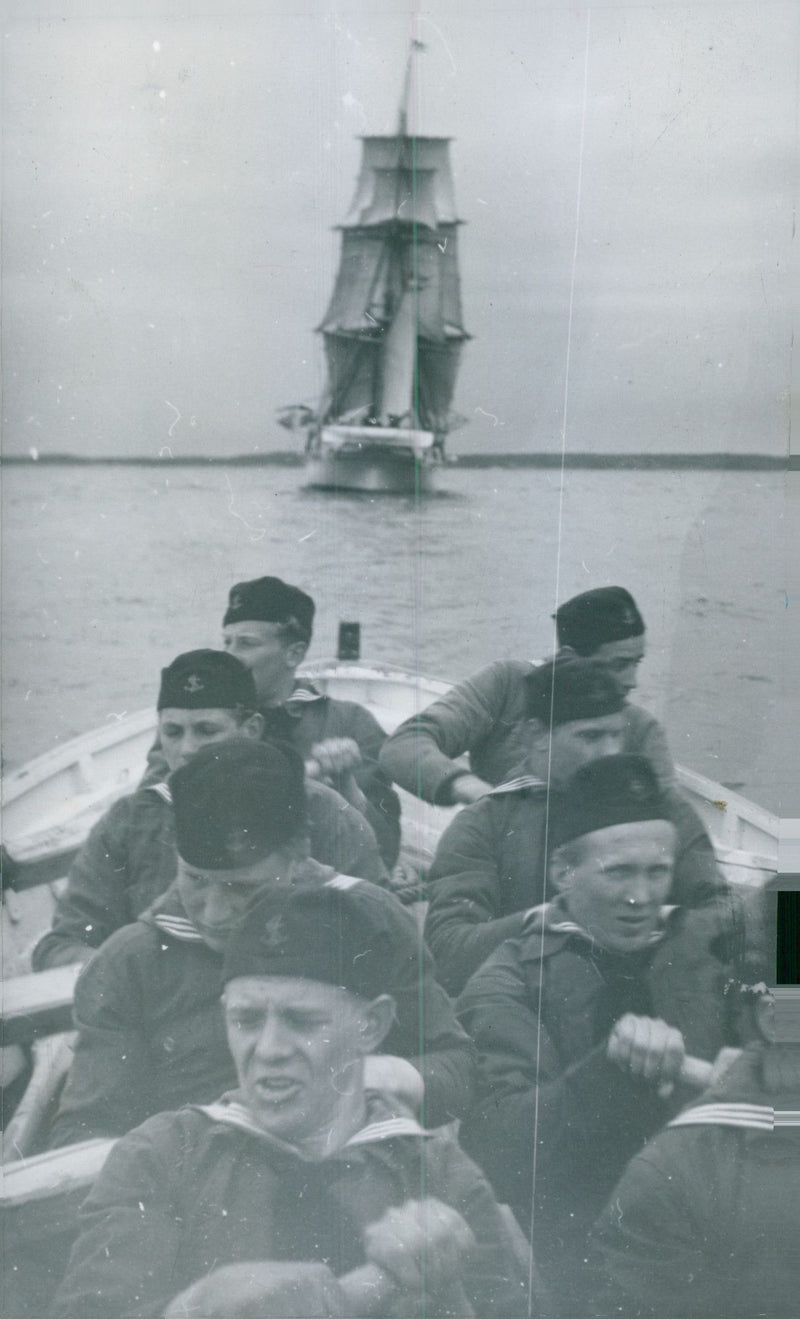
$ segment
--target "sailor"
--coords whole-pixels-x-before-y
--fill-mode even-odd
[[[766,891],[755,896],[771,929],[767,944],[743,944],[743,967],[729,985],[729,993],[743,1002],[749,1020],[744,1051],[730,1051],[712,1076],[710,1086],[631,1160],[592,1233],[605,1284],[598,1287],[595,1313],[646,1319],[712,1319],[723,1314],[734,1319],[792,1319],[797,1314],[800,1265],[800,993],[775,985],[775,892]]]
[[[177,863],[169,786],[163,773],[157,780],[115,803],[97,823],[70,867],[65,891],[59,901],[51,930],[39,941],[31,956],[34,971],[85,960],[117,929],[136,919],[174,881]],[[257,739],[263,735],[263,718],[256,712],[257,698],[251,672],[233,656],[221,651],[197,650],[180,655],[162,671],[157,707],[163,771],[173,772],[202,747],[235,737]],[[360,813],[326,785],[308,779],[306,784],[309,806],[309,834],[311,854],[322,863],[379,883],[387,882],[372,830]]]
[[[535,666],[527,661],[502,661],[493,663],[399,726],[383,747],[379,763],[398,785],[430,802],[443,805],[474,802],[511,775],[525,755],[526,681]],[[555,615],[560,654],[572,653],[592,659],[614,677],[624,694],[622,751],[647,756],[665,787],[673,781],[674,768],[662,727],[652,715],[627,700],[637,681],[637,671],[645,652],[644,621],[629,591],[616,586],[591,590],[562,603]],[[469,767],[458,759],[469,752]]]
[[[188,1319],[246,1319],[288,1316],[422,1315],[440,1319],[528,1313],[528,1277],[515,1258],[510,1231],[482,1175],[446,1133],[427,1133],[411,1115],[371,1088],[368,1060],[385,1045],[407,986],[391,923],[355,889],[324,887],[292,891],[285,900],[257,899],[229,943],[217,980],[224,980],[224,1015],[237,1088],[214,1102],[156,1116],[116,1144],[82,1210],[80,1234],[51,1313],[53,1319]],[[352,1274],[367,1263],[378,1268],[370,1287]],[[211,847],[212,828],[202,832],[202,848]],[[198,775],[190,772],[182,781],[199,789]]]
[[[374,717],[357,703],[335,699],[320,693],[311,681],[295,676],[311,642],[315,604],[304,591],[275,577],[264,577],[239,583],[232,588],[223,621],[224,647],[249,667],[255,680],[265,736],[289,741],[307,761],[316,762],[321,777],[361,811],[374,829],[384,862],[391,869],[397,860],[400,842],[400,801],[376,761],[386,736]]]
[[[289,887],[317,888],[327,884],[350,891],[394,943],[393,986],[397,1016],[384,1042],[384,1054],[369,1063],[370,1080],[402,1094],[434,1125],[459,1117],[470,1101],[473,1064],[470,1043],[456,1021],[450,1000],[433,978],[431,959],[423,953],[415,920],[390,892],[312,861],[308,855],[306,798],[302,760],[291,746],[235,738],[203,749],[171,776],[178,859],[176,881],[148,912],[110,937],[87,964],[76,984],[73,1013],[77,1032],[74,1060],[54,1124],[51,1144],[67,1144],[94,1136],[122,1134],[154,1113],[192,1102],[209,1102],[233,1083],[233,1064],[228,1051],[219,1004],[219,976],[224,943],[255,891],[263,887],[276,894]]]
[[[479,1052],[479,1076],[477,1105],[461,1126],[464,1145],[488,1175],[498,1197],[509,1202],[530,1238],[546,1279],[569,1278],[575,1287],[565,1314],[583,1314],[581,1273],[587,1232],[629,1158],[677,1111],[687,1092],[680,1079],[686,1054],[714,1060],[722,1048],[736,1043],[735,1022],[725,990],[727,967],[713,951],[718,928],[716,910],[683,911],[670,905],[678,835],[650,764],[642,757],[619,755],[594,761],[578,771],[551,815],[552,854],[549,870],[555,899],[527,915],[520,936],[504,943],[471,978],[456,1007]]]
[[[524,679],[527,757],[516,773],[481,799],[458,813],[441,837],[426,885],[430,901],[424,933],[436,960],[437,975],[449,993],[458,993],[468,978],[504,939],[521,933],[528,911],[546,899],[546,849],[549,815],[571,776],[587,762],[621,751],[624,741],[627,711],[620,685],[592,660],[566,656],[529,670]],[[678,831],[673,900],[693,907],[728,891],[718,870],[711,842],[696,812],[676,790],[665,790],[668,809]]]

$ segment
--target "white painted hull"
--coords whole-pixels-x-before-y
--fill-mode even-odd
[[[306,459],[307,485],[317,488],[387,494],[414,495],[431,493],[435,487],[438,464],[426,459],[419,460],[412,455],[401,455],[391,451],[381,456],[373,449],[365,455],[327,453]]]
[[[411,495],[431,493],[436,471],[442,463],[433,432],[419,429],[337,424],[323,426],[315,446],[307,456],[308,484],[322,488]]]
[[[7,875],[12,883],[15,862],[32,876],[42,866],[50,880],[57,881],[94,823],[117,798],[132,791],[145,771],[146,755],[155,735],[155,712],[144,710],[81,736],[11,772],[3,781],[4,845],[12,860]],[[777,869],[778,819],[759,806],[704,777],[679,767],[679,781],[713,838],[722,867],[733,882],[758,883]],[[319,687],[337,698],[356,701],[369,709],[388,733],[448,690],[449,684],[387,666],[334,662],[304,667]],[[57,884],[40,884],[21,893],[7,892],[2,914],[6,975],[25,969],[16,957],[49,923]],[[422,869],[429,865],[439,837],[456,808],[434,807],[402,791],[403,858]]]

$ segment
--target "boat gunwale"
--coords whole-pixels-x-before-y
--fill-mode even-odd
[[[0,789],[4,811],[29,790],[33,790],[48,777],[54,777],[80,767],[81,760],[118,747],[156,726],[156,710],[149,708],[123,715],[114,724],[106,724],[70,739],[61,745],[32,759],[3,777]],[[434,700],[451,690],[453,683],[386,663],[322,659],[304,664],[298,669],[298,676],[322,682],[339,677],[372,685],[389,683],[416,690],[417,714]],[[775,839],[777,849],[780,818],[758,803],[694,770],[678,765],[676,771],[679,781],[689,792],[718,807],[720,816],[720,842],[724,845],[724,821],[732,815]],[[10,851],[13,858],[13,842]]]

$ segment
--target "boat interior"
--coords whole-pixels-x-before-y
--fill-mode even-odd
[[[5,980],[2,1010],[4,1075],[1,1202],[7,1250],[18,1266],[6,1274],[6,1319],[40,1319],[63,1270],[74,1233],[77,1208],[114,1142],[95,1140],[61,1149],[47,1150],[47,1132],[72,1057],[71,1003],[79,965],[31,973],[28,958],[33,942],[47,928],[70,861],[93,824],[113,802],[139,782],[153,737],[156,717],[149,711],[131,716],[115,727],[97,730],[27,764],[4,782],[6,825],[2,934],[5,965],[13,974]],[[680,783],[710,830],[723,871],[734,884],[759,885],[776,872],[778,820],[761,808],[697,774],[680,769]],[[338,661],[306,667],[303,673],[331,695],[365,704],[388,732],[447,690],[448,684],[386,667]],[[402,867],[417,880],[424,877],[440,834],[457,808],[433,807],[401,791],[403,811]]]

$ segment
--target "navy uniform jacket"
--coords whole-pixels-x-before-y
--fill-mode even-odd
[[[116,802],[96,824],[70,867],[66,888],[58,903],[51,930],[40,940],[32,954],[33,969],[37,971],[83,959],[89,949],[98,948],[114,931],[133,921],[164,893],[176,876],[176,852],[174,822],[167,783],[156,783]],[[361,814],[326,785],[307,780],[310,854],[321,863],[379,884],[386,882],[386,872],[378,852],[374,833]]]
[[[523,774],[457,814],[441,838],[427,881],[428,909],[424,934],[436,961],[438,979],[452,995],[458,993],[475,970],[504,939],[520,934],[525,912],[547,899],[545,840],[549,791],[541,781]],[[711,841],[697,813],[678,792],[667,792],[670,815],[678,834],[674,882],[670,902],[694,907],[727,893],[729,888],[718,870]]]
[[[782,1089],[779,1068],[787,1058],[778,1056],[778,1085],[764,1085],[763,1066],[790,1047],[753,1043],[715,1086],[692,1104],[630,1162],[592,1234],[605,1284],[598,1287],[598,1314],[651,1319],[760,1319],[795,1319],[800,1293],[800,1126],[774,1127],[774,1111],[800,1109],[800,1086]],[[793,1072],[800,1082],[800,1048],[794,1046]]]
[[[52,1132],[51,1145],[67,1144],[97,1136],[123,1134],[152,1114],[196,1102],[209,1102],[236,1082],[228,1047],[220,998],[222,957],[204,943],[186,916],[174,887],[145,916],[116,932],[85,966],[75,988],[74,1019],[78,1033],[74,1060]],[[390,927],[398,961],[387,969],[387,981],[396,984],[397,1017],[381,1051],[410,1059],[425,1082],[425,1120],[430,1126],[445,1123],[465,1112],[472,1094],[473,1057],[470,1042],[457,1022],[451,1002],[433,977],[431,959],[420,955],[420,943],[415,920],[393,895],[364,881],[348,879],[310,861],[298,882],[354,884],[365,902],[371,903],[375,920]]]
[[[528,753],[523,732],[527,717],[526,679],[536,667],[528,661],[496,661],[452,689],[420,713],[405,721],[384,743],[380,756],[381,766],[393,781],[424,800],[441,805],[453,804],[452,784],[467,768],[454,762],[468,752],[472,772],[494,786],[509,778]],[[674,768],[663,729],[655,718],[640,707],[628,704],[624,706],[625,724],[623,752],[648,757],[663,787],[673,784]]]
[[[528,1313],[528,1277],[515,1258],[506,1226],[483,1176],[448,1135],[426,1133],[407,1119],[388,1119],[372,1105],[371,1120],[348,1144],[323,1161],[309,1161],[264,1133],[248,1129],[246,1110],[238,1123],[235,1095],[205,1110],[190,1108],[154,1117],[116,1145],[83,1208],[81,1233],[51,1314],[52,1319],[161,1319],[170,1300],[196,1281],[224,1264],[254,1260],[324,1262],[331,1272],[311,1277],[302,1316],[351,1316],[325,1296],[324,1279],[342,1275],[364,1263],[364,1228],[407,1200],[433,1196],[457,1209],[471,1227],[478,1245],[464,1263],[456,1296],[404,1298],[432,1319],[514,1319]]]
[[[505,942],[470,980],[456,1007],[478,1050],[477,1103],[461,1128],[461,1142],[488,1175],[499,1200],[509,1202],[527,1233],[534,1213],[533,1252],[544,1271],[565,1253],[573,1260],[626,1163],[684,1102],[677,1092],[669,1099],[660,1098],[654,1083],[629,1075],[605,1057],[611,1027],[626,1013],[659,1018],[682,1032],[688,1053],[711,1061],[725,1044],[735,1043],[726,966],[710,952],[718,928],[715,913],[671,910],[662,932],[647,949],[623,955],[603,953],[555,902],[534,917],[522,937]]]

